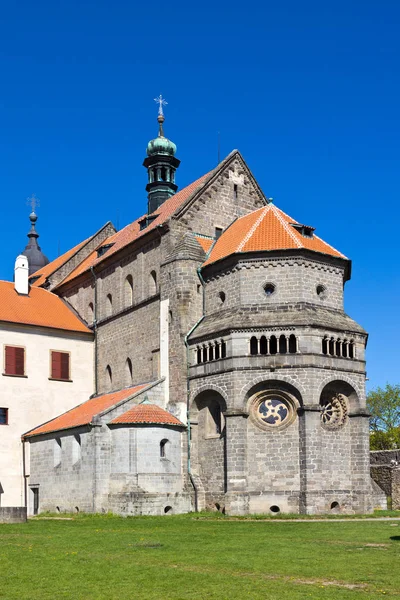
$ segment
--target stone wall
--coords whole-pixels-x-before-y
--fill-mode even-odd
[[[343,288],[345,267],[327,263],[317,259],[313,260],[297,256],[247,261],[242,261],[239,268],[226,271],[219,269],[217,277],[213,276],[211,270],[206,272],[204,276],[207,282],[206,307],[209,314],[221,308],[220,295],[221,291],[225,293],[224,308],[249,304],[261,306],[273,306],[285,303],[306,302],[338,310],[343,310]],[[269,296],[265,295],[264,287],[267,283],[272,284],[276,290]],[[321,294],[317,295],[317,288],[320,284],[326,290]]]
[[[39,490],[39,511],[64,512],[103,512],[112,511],[121,514],[162,514],[169,512],[188,512],[191,507],[191,495],[184,491],[182,474],[183,470],[181,447],[182,429],[165,426],[143,426],[109,425],[111,421],[147,397],[149,401],[162,407],[164,403],[164,383],[160,381],[148,387],[125,402],[107,410],[99,417],[95,418],[96,423],[94,427],[87,426],[48,434],[29,439],[31,448],[31,466],[29,512],[33,514],[33,489]],[[166,439],[165,456],[160,455],[160,443]]]
[[[26,507],[0,507],[0,524],[23,523],[27,521],[27,511]]]
[[[373,451],[370,452],[371,477],[387,497],[391,498],[391,506],[393,510],[400,510],[400,449],[394,449],[396,450]]]

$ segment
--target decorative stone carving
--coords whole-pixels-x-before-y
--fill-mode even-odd
[[[296,417],[296,406],[294,401],[288,394],[278,391],[272,390],[257,392],[250,400],[249,405],[249,412],[251,421],[260,428],[269,431],[285,428],[293,422]]]
[[[324,429],[331,430],[339,429],[346,423],[348,410],[347,407],[347,399],[341,394],[336,394],[327,396],[321,399],[321,424]]]

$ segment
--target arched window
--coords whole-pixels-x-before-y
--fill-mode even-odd
[[[90,302],[88,306],[88,322],[92,322],[94,318],[94,306],[92,302]]]
[[[277,340],[276,336],[272,335],[270,338],[270,354],[273,355],[277,353]]]
[[[348,348],[349,352],[349,358],[353,359],[355,355],[354,352],[354,341],[350,341]]]
[[[131,306],[132,306],[133,302],[133,280],[132,275],[128,275],[125,280],[124,287],[124,295],[125,305],[126,307]]]
[[[149,279],[149,295],[155,295],[157,292],[157,274],[155,270],[154,270],[150,272]]]
[[[223,418],[221,408],[218,402],[212,399],[208,406],[208,412],[209,416],[208,421],[208,435],[217,435],[221,434],[223,426]]]
[[[210,344],[209,347],[209,361],[213,361],[214,359],[214,348],[213,344]]]
[[[286,336],[282,334],[279,339],[279,353],[281,354],[285,354],[287,351],[287,345]]]
[[[126,385],[130,385],[132,384],[133,376],[133,372],[131,359],[129,357],[126,359],[125,366],[125,381]]]
[[[201,348],[197,348],[197,364],[200,364],[202,361],[202,353]]]
[[[215,343],[215,360],[221,359],[220,358],[220,345],[218,341],[216,342]]]
[[[224,340],[221,340],[221,358],[225,358],[226,356],[226,344]]]
[[[335,344],[335,350],[336,356],[341,356],[341,341],[342,340],[338,339]]]
[[[331,338],[329,341],[329,354],[332,356],[334,356],[335,352],[335,342],[334,338]]]
[[[344,339],[342,343],[342,356],[346,358],[348,357],[348,340]]]
[[[265,355],[267,354],[267,341],[266,336],[262,335],[260,339],[260,354]]]
[[[112,295],[110,294],[108,294],[106,300],[106,315],[107,317],[112,315]]]
[[[250,340],[250,354],[253,355],[257,355],[258,353],[258,341],[256,337],[254,336],[252,336]]]
[[[291,334],[289,338],[289,353],[296,353],[297,351],[297,343],[296,336],[293,334]]]
[[[322,353],[326,355],[328,354],[328,338],[325,336],[322,341]]]
[[[169,444],[169,440],[168,439],[164,439],[160,441],[160,458],[166,458],[167,456],[167,445]]]
[[[202,362],[206,362],[208,361],[208,357],[207,348],[208,347],[204,346],[202,352],[203,358]]]
[[[110,391],[112,388],[112,371],[110,365],[107,365],[106,368],[106,382],[109,389]]]

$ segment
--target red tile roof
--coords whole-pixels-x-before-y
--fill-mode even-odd
[[[28,295],[23,295],[16,293],[13,282],[0,281],[0,321],[44,327],[70,331],[83,332],[92,333],[87,327],[68,307],[58,296],[44,289],[31,286]]]
[[[41,276],[33,282],[32,285],[37,287],[43,285],[48,277],[64,264],[89,241],[90,237],[89,239],[85,240],[68,251],[54,260],[49,263],[34,273],[31,277],[36,277],[39,275]]]
[[[108,238],[102,242],[101,246],[112,244],[114,245],[100,257],[98,257],[96,250],[65,278],[59,285],[60,286],[74,279],[79,275],[111,256],[126,246],[149,232],[165,222],[181,206],[202,186],[213,171],[211,171],[198,179],[169,198],[152,214],[157,216],[145,229],[141,230],[139,222],[144,218],[143,216]]]
[[[25,434],[24,437],[31,437],[36,435],[64,430],[80,426],[88,425],[92,422],[94,417],[109,408],[123,400],[127,399],[145,387],[145,384],[140,385],[124,389],[119,391],[101,395],[90,399],[82,404]]]
[[[214,240],[209,238],[205,238],[200,236],[195,236],[195,237],[197,241],[205,252],[207,253],[212,245]]]
[[[213,263],[235,253],[239,253],[303,248],[341,258],[347,258],[317,236],[307,237],[303,236],[292,224],[300,224],[276,207],[272,202],[267,205],[237,219],[222,234],[215,244],[203,266]]]
[[[123,414],[111,421],[110,424],[159,424],[179,426],[184,426],[183,423],[170,413],[163,409],[147,402],[144,402],[133,407]]]

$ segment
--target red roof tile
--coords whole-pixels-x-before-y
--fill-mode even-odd
[[[33,286],[39,286],[43,285],[48,277],[55,271],[64,264],[77,252],[79,251],[90,238],[85,240],[68,251],[54,260],[49,263],[30,276],[32,277],[36,277],[39,275],[41,276],[32,283]]]
[[[110,422],[110,424],[163,424],[168,425],[183,426],[183,423],[170,413],[163,409],[147,402],[144,402],[133,407],[121,415]]]
[[[143,384],[125,389],[119,391],[101,395],[90,399],[82,404],[46,423],[28,432],[24,437],[29,437],[47,433],[54,432],[80,426],[88,425],[92,422],[94,417],[109,408],[123,400],[128,399],[147,385]]]
[[[207,253],[212,245],[214,240],[209,238],[199,237],[201,236],[195,236],[195,237],[197,241],[205,252]]]
[[[158,216],[145,229],[141,230],[139,222],[143,219],[143,216],[138,219],[102,242],[101,246],[112,244],[114,245],[98,259],[96,250],[64,279],[59,285],[60,286],[74,279],[79,275],[106,259],[137,239],[141,237],[165,222],[181,206],[188,200],[197,189],[203,185],[212,172],[210,171],[174,195],[169,198],[152,214]]]
[[[266,206],[256,210],[236,220],[222,234],[215,244],[203,266],[213,263],[232,254],[238,253],[303,248],[341,258],[347,258],[317,236],[307,237],[303,236],[292,224],[300,224],[271,203]]]
[[[0,321],[45,327],[70,331],[85,332],[91,332],[86,326],[68,307],[58,296],[44,289],[31,286],[28,295],[17,294],[13,282],[0,281]]]

